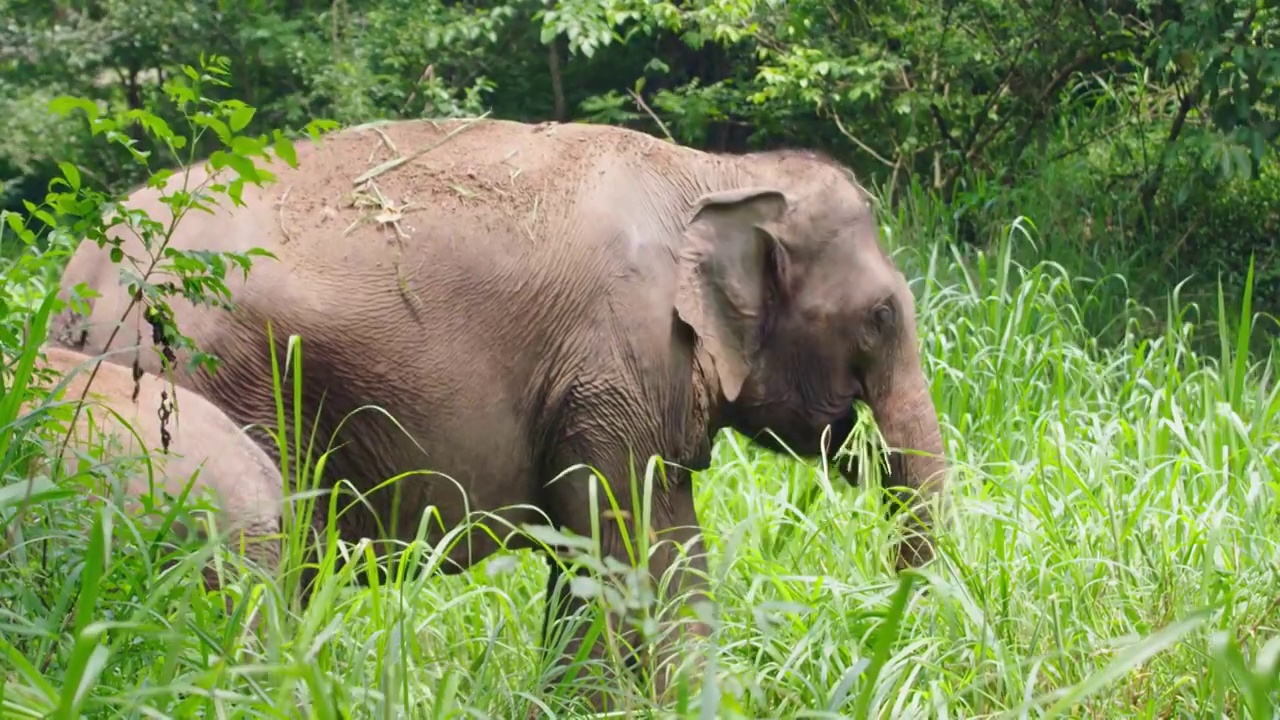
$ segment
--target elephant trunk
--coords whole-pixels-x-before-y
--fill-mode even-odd
[[[933,558],[934,513],[941,508],[930,506],[936,496],[939,500],[946,481],[946,469],[939,423],[927,380],[921,368],[913,343],[907,343],[903,357],[899,356],[893,377],[883,384],[870,403],[872,411],[889,451],[889,472],[883,486],[890,491],[889,512],[891,516],[900,511],[908,512],[904,541],[899,545],[896,563],[898,569],[922,565]]]
[[[922,373],[916,371],[917,378],[891,393],[892,398],[876,417],[890,451],[888,486],[895,490],[890,512],[905,510],[909,513],[905,538],[900,546],[896,564],[899,569],[918,566],[932,559],[934,552],[931,534],[934,524],[932,502],[941,492],[947,478],[939,425],[935,409]]]

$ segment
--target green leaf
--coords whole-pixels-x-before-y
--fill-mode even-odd
[[[61,489],[47,477],[35,477],[29,481],[16,482],[0,487],[0,510],[18,506],[24,502],[35,504],[58,497],[74,495],[71,491]]]
[[[111,548],[112,518],[107,508],[100,508],[95,514],[94,522],[84,560],[85,564],[81,578],[82,582],[81,593],[75,612],[75,631],[78,636],[84,634],[91,621],[97,599],[99,580],[105,573],[110,561]]]
[[[195,124],[212,129],[224,145],[230,146],[234,140],[231,132],[227,125],[219,119],[205,112],[201,112],[191,116],[191,121]]]
[[[99,112],[98,106],[93,102],[85,98],[69,96],[60,96],[50,101],[48,105],[50,111],[59,115],[68,115],[76,109],[83,110],[91,122],[98,118]]]
[[[81,186],[81,178],[78,169],[71,163],[64,161],[59,161],[58,164],[69,184],[74,191],[78,191]]]
[[[523,531],[535,541],[553,547],[560,546],[588,551],[594,549],[594,543],[590,537],[566,534],[546,525],[536,524],[529,524],[522,527]]]
[[[256,111],[252,106],[245,105],[238,108],[231,113],[228,122],[232,131],[237,132],[247,126],[253,117]]]
[[[96,608],[102,578],[106,572],[110,559],[110,540],[112,524],[110,512],[107,508],[99,508],[94,517],[80,580],[80,593],[74,613],[74,643],[67,667],[61,701],[54,718],[69,720],[78,717],[83,704],[97,678],[106,664],[110,651],[100,643],[102,626],[90,625]]]
[[[230,154],[223,150],[215,150],[209,156],[208,161],[211,169],[216,172],[228,166],[229,162]]]
[[[305,133],[314,141],[319,141],[324,133],[336,130],[340,125],[337,121],[326,119],[314,119],[305,126]]]
[[[591,598],[597,596],[601,590],[601,585],[597,580],[591,577],[582,575],[575,575],[570,579],[569,586],[570,593],[579,598]]]
[[[157,188],[162,188],[169,178],[175,174],[174,170],[166,168],[162,168],[151,174],[146,183],[148,187]]]
[[[11,230],[21,238],[25,243],[30,244],[34,239],[34,234],[24,226],[25,224],[20,214],[8,211],[5,211],[0,214],[6,221]]]
[[[258,179],[258,175],[256,165],[249,158],[242,155],[234,154],[228,154],[225,159],[228,165],[237,172],[241,180],[253,182]]]
[[[872,696],[876,689],[876,680],[889,659],[892,646],[896,643],[900,625],[906,614],[911,591],[918,578],[917,573],[910,572],[900,575],[897,589],[892,598],[882,626],[876,631],[877,638],[872,653],[872,658],[866,669],[863,689],[855,701],[855,717],[868,717]]]
[[[6,656],[12,667],[30,683],[29,688],[46,707],[45,710],[51,710],[54,705],[57,693],[56,688],[49,683],[42,672],[10,644],[3,635],[0,635],[0,654]]]
[[[273,148],[277,156],[284,160],[291,168],[297,168],[297,160],[296,151],[292,142],[282,133],[277,130],[273,144]]]
[[[233,152],[246,158],[255,155],[265,155],[264,149],[266,144],[260,139],[244,135],[234,137],[230,145]]]

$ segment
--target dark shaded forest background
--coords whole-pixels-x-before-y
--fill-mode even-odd
[[[617,123],[715,152],[802,145],[823,150],[850,165],[917,237],[903,242],[949,239],[970,254],[1011,232],[1011,222],[1022,215],[1033,223],[1032,243],[1017,244],[1020,260],[1052,259],[1077,274],[1123,277],[1130,295],[1160,308],[1179,281],[1191,277],[1180,296],[1215,307],[1219,276],[1226,299],[1237,302],[1254,256],[1254,310],[1280,310],[1280,170],[1275,153],[1280,127],[1280,11],[1273,2],[1043,0],[905,1],[589,0],[489,2],[434,0],[0,0],[0,208],[21,210],[24,200],[39,202],[61,159],[78,164],[86,182],[119,194],[145,179],[145,170],[119,145],[91,137],[81,117],[51,114],[49,100],[67,94],[94,99],[116,110],[143,107],[177,122],[160,84],[204,53],[231,57],[231,86],[218,91],[258,108],[248,131],[301,127],[316,117],[351,125],[381,118],[443,117],[487,112],[499,118]],[[1100,302],[1091,321],[1102,332],[1123,308]],[[1263,321],[1257,338],[1276,337],[1274,321]]]

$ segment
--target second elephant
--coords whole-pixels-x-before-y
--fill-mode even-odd
[[[102,448],[103,462],[97,468],[119,461],[127,464],[121,489],[126,505],[136,511],[144,506],[140,498],[149,494],[148,513],[160,522],[169,509],[163,496],[178,498],[189,491],[189,497],[209,499],[218,510],[218,530],[226,534],[226,543],[272,575],[280,569],[280,536],[284,486],[282,475],[270,456],[217,407],[187,387],[173,387],[150,372],[135,379],[127,367],[103,359],[94,373],[95,358],[60,347],[45,347],[34,368],[51,373],[64,396],[50,404],[80,405],[73,426],[57,434],[60,452],[48,447],[49,457],[61,462],[65,470],[50,475],[65,478],[81,461],[81,454],[91,448]],[[206,587],[215,588],[220,583],[211,565],[204,572]],[[171,528],[181,538],[193,530],[180,521]],[[167,399],[171,413],[163,425],[157,412]],[[26,412],[34,411],[38,405],[31,400],[23,405]]]

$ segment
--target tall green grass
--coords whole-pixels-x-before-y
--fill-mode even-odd
[[[1081,281],[1049,261],[1025,268],[1013,260],[1034,229],[1023,221],[1011,223],[988,254],[963,253],[918,225],[920,215],[889,218],[889,237],[917,293],[924,356],[953,468],[951,521],[937,563],[903,582],[886,571],[894,531],[875,499],[816,467],[761,452],[729,432],[716,445],[713,467],[696,478],[698,508],[708,536],[716,610],[706,679],[679,699],[680,714],[692,717],[1042,718],[1276,717],[1280,696],[1280,395],[1276,380],[1277,349],[1261,360],[1249,357],[1249,308],[1196,309],[1171,298],[1161,336],[1135,331],[1137,312],[1119,280]],[[58,494],[40,499],[46,517],[78,517],[81,525],[26,526],[29,535],[54,535],[44,557],[0,550],[0,713],[5,717],[304,717],[519,718],[536,706],[561,717],[566,710],[543,694],[539,646],[545,561],[531,554],[500,555],[461,576],[401,576],[385,585],[355,586],[359,562],[322,575],[318,600],[303,612],[276,588],[235,583],[228,592],[256,603],[262,620],[257,637],[197,585],[198,561],[161,570],[146,539]],[[1190,351],[1203,312],[1227,331],[1214,358]],[[1085,315],[1114,308],[1120,343],[1102,346],[1086,328]],[[282,464],[306,478],[315,468],[295,457]],[[293,381],[284,362],[273,378],[278,387]],[[22,467],[5,466],[6,493]],[[368,557],[366,547],[346,547],[349,558]],[[6,401],[3,428],[17,420]],[[443,550],[427,547],[425,565]]]

